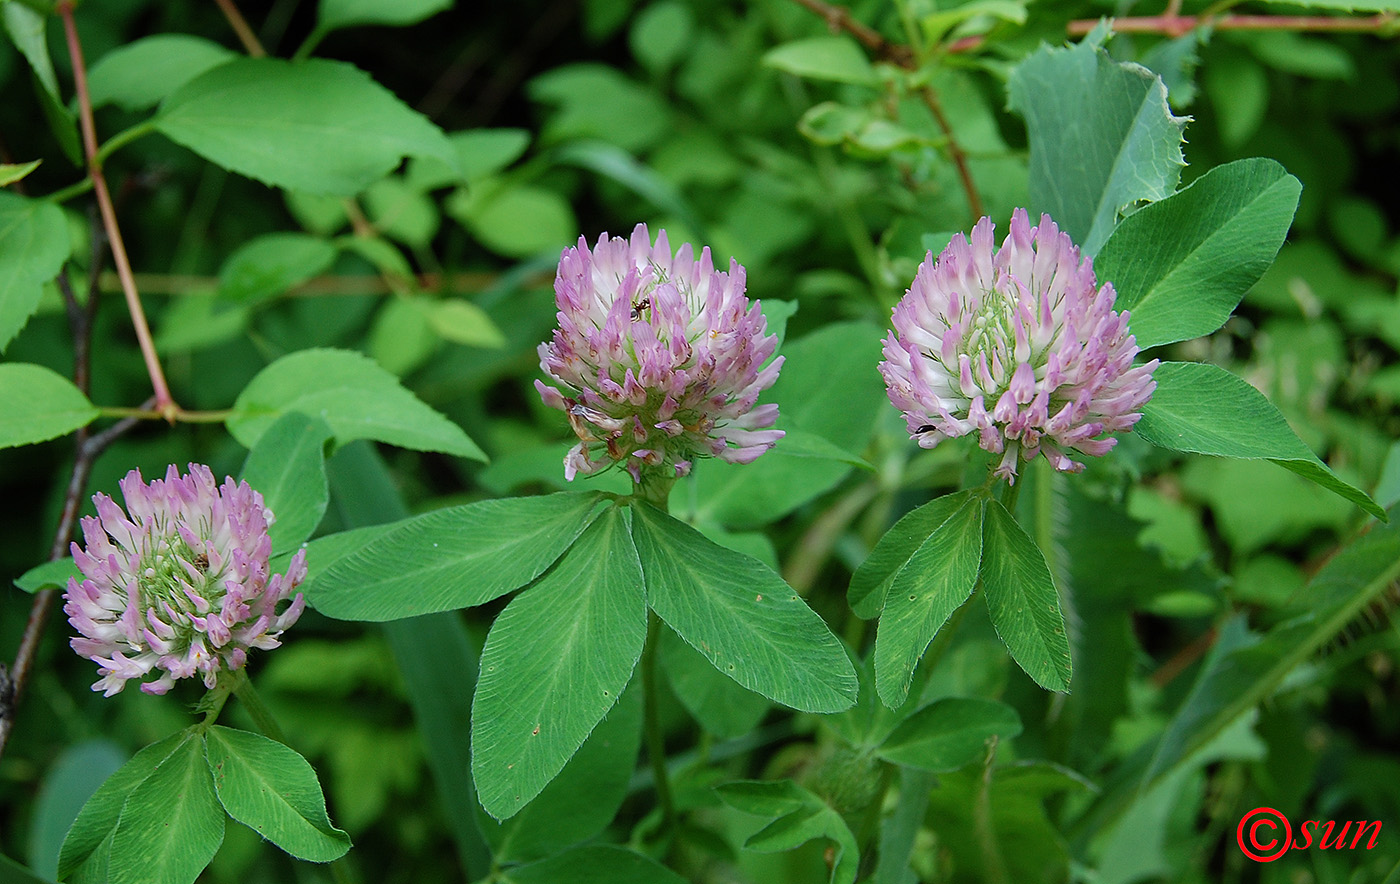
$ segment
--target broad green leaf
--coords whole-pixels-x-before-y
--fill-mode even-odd
[[[1020,718],[1015,709],[998,701],[973,698],[944,698],[924,707],[901,723],[876,751],[879,755],[892,762],[936,773],[951,772],[985,757],[987,741],[993,737],[1005,739],[1018,735],[1022,729]]]
[[[43,160],[36,160],[25,163],[16,164],[0,163],[0,187],[7,186],[23,179],[38,168]]]
[[[903,559],[891,578],[877,632],[874,660],[877,692],[884,705],[895,708],[907,698],[915,667],[937,632],[970,595],[976,585],[979,562],[984,554],[982,526],[986,499],[971,492],[961,492],[946,504],[928,504],[934,519],[949,507],[952,511],[904,557],[897,547],[890,549],[891,556]],[[902,538],[897,537],[896,544],[902,545]]]
[[[685,879],[646,856],[613,845],[590,845],[575,848],[537,862],[511,868],[501,873],[501,881],[505,884],[616,884],[685,884]]]
[[[662,72],[672,67],[683,57],[693,38],[694,12],[685,3],[669,1],[651,4],[638,12],[629,31],[629,46],[636,59],[651,71]]]
[[[132,41],[105,54],[91,68],[87,75],[93,108],[114,104],[128,111],[143,111],[156,106],[170,94],[205,71],[236,58],[236,53],[207,39],[185,34],[157,34]]]
[[[841,645],[819,616],[776,574],[756,560],[712,543],[692,528],[643,503],[634,508],[633,535],[642,564],[650,607],[673,629],[721,671],[744,687],[801,711],[836,712],[852,706],[857,691],[856,675]]]
[[[1219,328],[1274,259],[1291,224],[1302,185],[1271,159],[1250,159],[1219,166],[1176,194],[1141,208],[1123,220],[1094,259],[1094,268],[1100,281],[1112,282],[1117,292],[1116,309],[1131,311],[1130,329],[1141,349],[1209,334]]]
[[[398,523],[350,554],[342,556],[318,576],[309,578],[303,589],[310,604],[325,615],[341,619],[383,621],[482,604],[529,583],[545,571],[584,530],[598,498],[593,493],[562,493],[545,496],[490,500],[431,512]]]
[[[458,298],[428,302],[426,308],[428,321],[432,329],[443,339],[455,343],[476,347],[498,349],[506,347],[506,340],[504,334],[483,309],[473,302]]]
[[[862,452],[872,436],[880,408],[887,407],[880,375],[871,368],[879,362],[882,331],[870,323],[836,323],[784,344],[785,363],[774,386],[762,399],[780,404],[779,426],[785,430],[815,434],[848,453]],[[751,527],[767,524],[831,488],[850,472],[851,466],[838,460],[784,454],[784,439],[773,450],[749,465],[734,465],[712,460],[697,464],[692,480],[698,504],[693,520],[715,522],[731,527]],[[685,500],[690,495],[677,492],[672,501]]]
[[[318,28],[327,31],[347,27],[362,25],[404,26],[414,24],[451,7],[454,0],[319,0]]]
[[[675,695],[706,731],[722,739],[738,738],[753,730],[771,707],[770,701],[760,694],[744,689],[733,680],[719,673],[705,657],[666,627],[661,635],[658,657]]]
[[[479,808],[470,769],[470,708],[478,667],[477,645],[457,612],[443,612],[386,623],[382,628],[393,652],[426,754],[443,816],[453,836],[464,877],[473,881],[486,876],[491,864],[490,851],[474,821]],[[381,458],[367,442],[354,442],[339,451],[327,466],[338,515],[352,529],[311,543],[307,557],[313,570],[322,558],[334,559],[354,551],[393,526],[379,523],[409,516],[402,495]]]
[[[883,609],[890,583],[918,550],[929,540],[931,535],[967,502],[967,494],[951,494],[939,497],[905,514],[882,537],[853,575],[848,589],[847,598],[853,612],[863,619],[874,619]]]
[[[551,570],[507,606],[494,622],[484,647],[472,715],[473,773],[482,807],[496,819],[508,819],[534,798],[555,777],[621,695],[642,652],[648,630],[641,566],[629,532],[629,510],[611,505],[592,522]]]
[[[85,578],[74,562],[71,556],[66,556],[60,559],[44,563],[28,570],[13,582],[21,590],[32,593],[47,588],[65,589],[69,577],[74,577],[80,582]]]
[[[325,467],[325,443],[334,435],[324,421],[298,412],[288,412],[277,420],[260,438],[245,460],[241,478],[262,495],[265,505],[275,517],[269,531],[274,556],[296,548],[315,530],[325,512],[329,498]]]
[[[49,51],[47,28],[49,17],[26,4],[15,0],[0,1],[0,21],[11,41],[28,62],[44,116],[66,156],[76,164],[80,164],[81,156],[74,114],[63,101]]]
[[[440,130],[358,69],[346,63],[315,59],[295,64],[272,58],[245,58],[217,66],[190,81],[167,97],[154,121],[159,131],[216,164],[273,186],[319,194],[353,195],[388,174],[407,156],[436,156],[455,166],[452,148]]]
[[[763,852],[779,852],[791,850],[815,838],[830,839],[835,845],[830,884],[854,884],[859,866],[859,851],[854,837],[842,816],[821,798],[790,780],[775,781],[738,781],[717,786],[715,791],[725,803],[747,813],[778,818],[745,841],[745,848]]]
[[[782,454],[790,457],[823,459],[844,463],[871,472],[875,469],[869,462],[831,442],[818,434],[802,430],[785,430],[785,434],[779,442]]]
[[[60,852],[56,877],[66,882],[106,882],[108,861],[112,835],[116,828],[126,799],[189,737],[184,731],[144,748],[105,780],[83,806],[63,842]]]
[[[642,734],[642,691],[634,679],[616,705],[605,716],[557,776],[533,800],[507,821],[497,822],[480,810],[477,821],[499,860],[528,861],[542,858],[594,837],[611,824],[628,793],[636,769]]]
[[[293,410],[320,417],[332,428],[340,445],[356,439],[370,439],[417,450],[436,451],[485,461],[484,452],[456,425],[418,399],[387,372],[362,354],[344,350],[312,349],[290,353],[260,371],[240,393],[226,422],[230,431],[238,441],[251,449],[280,416]]]
[[[459,171],[434,158],[416,158],[409,164],[406,179],[409,186],[424,192],[468,181],[478,181],[496,174],[519,159],[530,145],[530,132],[523,129],[502,128],[498,129],[480,129],[451,133],[448,137],[457,158]]]
[[[1354,11],[1359,12],[1400,13],[1400,3],[1395,0],[1265,0],[1265,2],[1278,5],[1299,6],[1307,8]]]
[[[77,815],[99,786],[128,760],[126,753],[108,739],[81,741],[63,750],[44,774],[41,787],[34,801],[28,841],[28,860],[35,873],[46,879],[55,879],[61,846]]]
[[[1055,585],[1041,551],[1001,503],[995,500],[988,502],[985,520],[980,579],[993,626],[1017,663],[1036,683],[1049,690],[1068,691],[1071,675],[1071,659],[1066,627]]]
[[[1135,428],[1136,433],[1155,445],[1172,450],[1246,459],[1267,459],[1294,472],[1352,502],[1378,518],[1386,519],[1385,511],[1360,490],[1340,479],[1297,437],[1281,414],[1260,392],[1232,373],[1211,364],[1170,362],[1161,364],[1154,373],[1157,386],[1152,398],[1142,409],[1143,417]]]
[[[879,80],[864,51],[854,40],[846,36],[822,36],[785,43],[768,51],[763,58],[763,65],[792,74],[813,79],[826,80],[872,86],[878,84]]]
[[[42,293],[42,286],[58,274],[69,255],[70,243],[68,227],[61,210],[52,203],[28,199],[11,193],[0,193],[0,353],[25,325],[38,306]]]
[[[168,756],[127,795],[112,835],[108,868],[111,884],[192,884],[216,853],[223,840],[226,816],[217,798],[199,734],[189,728]]]
[[[683,194],[669,181],[621,147],[603,141],[581,140],[564,145],[552,153],[552,157],[557,163],[574,166],[594,172],[616,182],[652,204],[658,210],[678,219],[701,239],[705,238],[706,225]]]
[[[439,346],[440,340],[431,327],[425,306],[419,298],[404,296],[388,299],[376,314],[370,331],[368,349],[372,358],[389,373],[402,377],[409,375],[427,361]]]
[[[0,364],[0,448],[32,444],[66,434],[86,425],[98,417],[98,411],[71,382],[44,366],[20,363]]]
[[[661,140],[673,134],[673,112],[671,103],[656,91],[633,80],[617,68],[593,61],[556,67],[533,78],[526,87],[533,100],[557,107],[557,111],[548,116],[541,139],[546,145],[581,139],[603,139],[635,154],[642,154]]]
[[[329,862],[345,854],[351,846],[349,836],[331,823],[326,811],[325,800],[315,772],[305,758],[284,744],[257,734],[215,725],[205,733],[205,753],[218,799],[232,818],[247,825],[291,855],[312,862]]]
[[[1008,84],[1009,105],[1026,119],[1030,148],[1030,206],[1033,213],[1046,212],[1088,254],[1094,256],[1112,231],[1121,212],[1138,202],[1164,199],[1175,190],[1183,163],[1181,147],[1185,119],[1171,115],[1165,87],[1157,76],[1139,65],[1114,61],[1101,47],[1106,31],[1101,30],[1070,48],[1043,47],[1013,68]]]
[[[441,224],[441,218],[434,200],[408,185],[400,177],[389,177],[375,183],[363,195],[366,212],[376,231],[385,236],[415,249],[427,249]]]
[[[556,191],[530,186],[513,186],[491,181],[469,189],[461,189],[448,198],[445,210],[464,226],[487,248],[506,257],[525,258],[545,252],[555,252],[574,241],[578,227],[572,208],[567,200]]]
[[[280,232],[259,236],[238,247],[228,258],[220,269],[218,294],[222,298],[240,304],[256,303],[281,294],[329,269],[338,254],[335,246],[325,240],[304,233]]]

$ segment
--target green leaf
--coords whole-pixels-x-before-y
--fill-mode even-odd
[[[433,155],[454,166],[456,157],[441,130],[352,65],[317,58],[296,64],[271,58],[246,58],[219,65],[190,81],[167,97],[154,121],[158,131],[220,166],[275,186],[317,194],[354,195],[393,170],[405,156]]]
[[[763,57],[763,65],[802,77],[870,86],[878,85],[879,80],[864,51],[854,40],[845,36],[822,36],[785,43],[770,50]]]
[[[454,343],[483,348],[500,349],[506,347],[506,338],[500,329],[483,309],[473,302],[458,298],[433,301],[426,306],[428,322],[433,330],[443,339]]]
[[[48,588],[65,589],[69,577],[75,577],[80,583],[85,577],[78,568],[70,555],[60,559],[44,563],[28,570],[14,581],[17,588],[31,593]]]
[[[240,477],[263,496],[264,503],[276,518],[268,531],[272,540],[272,556],[294,550],[315,530],[326,510],[329,494],[325,470],[325,443],[334,436],[330,428],[323,420],[297,412],[288,412],[272,424],[249,453]]]
[[[329,862],[345,854],[351,846],[350,837],[331,823],[326,812],[325,799],[313,768],[302,756],[284,744],[260,735],[216,725],[205,733],[205,753],[218,799],[232,818],[245,824],[291,855],[312,862]]]
[[[901,533],[876,561],[876,569],[888,560],[897,565],[890,578],[877,633],[874,659],[877,691],[884,705],[895,708],[907,698],[915,667],[935,635],[953,613],[965,602],[975,588],[983,547],[984,497],[963,491],[945,502],[941,499],[925,506],[930,512],[909,522],[921,528],[936,522],[930,533],[921,537]],[[946,517],[937,521],[946,510]]]
[[[836,461],[873,472],[875,468],[866,460],[829,441],[818,434],[802,430],[786,430],[780,442],[782,454],[790,457],[811,458]]]
[[[365,25],[405,26],[416,23],[452,7],[454,0],[319,0],[318,28],[325,31],[354,26]]]
[[[20,363],[0,364],[0,448],[32,444],[66,434],[86,425],[98,417],[98,411],[71,382],[44,366]]]
[[[775,781],[738,781],[716,786],[715,791],[725,803],[747,813],[778,818],[746,841],[745,848],[767,853],[788,851],[815,838],[831,839],[836,847],[830,879],[831,884],[854,884],[859,866],[859,851],[854,837],[840,814],[818,796],[790,780]]]
[[[357,439],[370,439],[417,450],[436,451],[485,461],[485,454],[458,426],[416,398],[391,375],[363,355],[346,350],[312,349],[290,353],[260,371],[240,393],[226,422],[235,439],[250,448],[284,413],[298,411],[320,417],[330,426],[340,444]]]
[[[216,853],[223,840],[226,816],[218,801],[199,734],[189,728],[171,753],[128,794],[113,832],[108,867],[111,884],[192,884]]]
[[[398,177],[389,177],[376,182],[363,195],[366,212],[374,227],[381,234],[416,249],[427,249],[440,226],[441,220],[435,203],[421,192],[411,187]]]
[[[1018,664],[1036,683],[1049,690],[1068,691],[1071,675],[1071,659],[1066,627],[1055,585],[1042,552],[1001,503],[994,500],[988,502],[983,535],[983,555],[980,577],[993,627]]]
[[[1301,184],[1272,159],[1247,159],[1217,167],[1178,193],[1146,206],[1124,219],[1093,260],[1098,279],[1112,282],[1117,292],[1116,309],[1132,311],[1130,329],[1141,349],[1209,334],[1219,328],[1273,261],[1289,229],[1301,191]]]
[[[45,773],[41,787],[34,802],[28,842],[28,859],[35,873],[46,879],[55,879],[61,846],[77,815],[99,786],[128,760],[126,754],[108,739],[81,741],[63,750]]]
[[[944,698],[924,707],[903,721],[876,751],[880,756],[892,762],[936,773],[951,772],[985,757],[987,741],[993,737],[1005,739],[1018,735],[1022,729],[1021,719],[1014,708],[993,700],[970,698]]]
[[[846,452],[863,452],[874,431],[877,415],[885,400],[881,378],[871,367],[880,361],[882,331],[870,323],[835,323],[784,345],[785,362],[777,382],[763,399],[780,405],[779,427],[797,434],[804,432],[817,435]],[[684,514],[692,521],[718,523],[732,527],[750,527],[769,523],[833,487],[851,471],[849,461],[810,457],[807,452],[784,453],[785,439],[775,449],[749,465],[734,465],[712,460],[697,465],[693,480],[698,500],[697,512]]]
[[[583,532],[553,568],[506,607],[493,624],[484,648],[472,715],[473,773],[482,807],[496,819],[507,819],[531,801],[562,769],[622,693],[641,654],[648,626],[641,568],[630,535],[628,510],[611,505]]]
[[[156,106],[169,95],[205,71],[238,57],[236,53],[207,39],[185,34],[156,34],[119,46],[101,57],[88,72],[89,89],[93,108],[114,104],[128,111],[143,111]]]
[[[912,557],[929,539],[932,534],[966,503],[968,495],[959,493],[941,496],[907,513],[886,532],[852,576],[847,595],[848,602],[855,614],[863,619],[874,619],[883,610],[890,583]]]
[[[459,169],[455,169],[440,160],[429,158],[416,158],[409,164],[406,179],[409,186],[424,192],[459,183],[477,181],[493,176],[519,159],[530,145],[530,131],[522,129],[503,128],[499,129],[478,129],[448,134],[448,138],[454,150]]]
[[[36,160],[25,163],[16,164],[0,163],[0,187],[7,186],[23,179],[37,169],[43,160]]]
[[[480,243],[498,254],[514,258],[526,258],[545,252],[557,253],[560,248],[569,244],[577,234],[578,226],[570,203],[556,191],[530,186],[507,186],[496,180],[472,188],[459,190],[447,199],[446,211],[468,229]]]
[[[655,72],[663,72],[671,68],[683,57],[693,38],[694,14],[688,6],[679,2],[662,2],[647,6],[636,15],[629,33],[629,46],[633,54],[642,65]]]
[[[0,21],[14,45],[28,62],[44,116],[65,154],[78,165],[81,157],[74,116],[63,101],[49,51],[47,30],[48,18],[25,3],[8,0],[0,3]]]
[[[187,733],[181,732],[144,748],[104,781],[83,806],[64,840],[60,851],[57,876],[60,880],[74,884],[81,882],[106,882],[111,839],[129,795],[187,740]]]
[[[337,256],[337,249],[329,242],[305,233],[282,232],[262,235],[246,242],[233,252],[224,263],[219,274],[219,296],[227,300],[242,304],[256,303],[281,294],[329,269]]]
[[[1163,199],[1175,190],[1183,163],[1181,147],[1185,119],[1171,115],[1162,80],[1142,66],[1114,61],[1100,46],[1106,33],[1102,28],[1077,45],[1062,49],[1043,47],[1013,68],[1008,84],[1009,105],[1026,119],[1030,148],[1030,202],[1033,213],[1046,212],[1089,255],[1096,254],[1116,225],[1119,213],[1139,202]]]
[[[562,493],[545,496],[491,500],[434,511],[400,522],[349,555],[342,556],[320,575],[309,578],[303,589],[310,604],[325,615],[341,619],[383,621],[482,604],[529,583],[555,562],[589,524],[588,516],[599,500],[593,493]]]
[[[44,284],[54,279],[69,256],[70,246],[68,226],[60,209],[52,203],[28,199],[11,193],[0,193],[0,353],[25,325],[38,307]]]
[[[724,673],[744,687],[801,711],[838,712],[853,705],[857,687],[855,672],[840,643],[823,622],[779,576],[756,560],[713,543],[690,527],[643,503],[634,508],[633,535],[644,573],[649,604],[666,623]]]
[[[770,701],[760,694],[747,690],[719,672],[703,655],[668,628],[663,628],[658,651],[659,662],[676,696],[695,719],[707,731],[722,739],[738,738],[755,729],[771,707]]]
[[[591,845],[576,848],[538,862],[512,868],[501,873],[504,884],[624,884],[685,884],[685,879],[646,856],[613,845]]]
[[[400,376],[406,376],[424,364],[433,354],[440,342],[430,325],[424,304],[417,298],[402,296],[388,299],[376,314],[369,335],[369,352],[373,359],[388,372]]]
[[[1264,2],[1279,5],[1279,4],[1298,7],[1362,12],[1395,13],[1400,13],[1400,3],[1395,0],[1264,0]]]
[[[1387,514],[1363,492],[1338,478],[1294,433],[1278,410],[1256,389],[1228,371],[1208,363],[1162,363],[1153,374],[1158,386],[1152,398],[1142,409],[1143,417],[1134,429],[1138,435],[1157,446],[1178,451],[1247,459],[1266,459],[1284,467],[1354,503],[1383,520]]]
[[[612,822],[628,793],[628,787],[635,770],[641,743],[642,719],[642,692],[634,681],[560,772],[531,802],[502,824],[479,812],[479,824],[500,860],[528,861],[545,857],[598,835]]]
[[[639,161],[633,155],[617,145],[595,140],[580,140],[562,146],[551,155],[554,160],[563,165],[571,165],[594,172],[616,182],[652,204],[658,210],[678,219],[700,239],[705,239],[706,225],[679,189],[653,169]]]

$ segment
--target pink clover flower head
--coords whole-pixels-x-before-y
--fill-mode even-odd
[[[245,665],[249,648],[277,648],[281,633],[296,622],[306,605],[301,593],[291,594],[306,576],[305,550],[295,553],[285,574],[269,574],[271,514],[260,493],[228,477],[220,487],[208,467],[192,463],[186,476],[171,464],[165,478],[145,483],[137,469],[120,481],[126,511],[104,493],[94,495],[98,516],[81,519],[84,544],[72,543],[72,556],[85,579],[69,578],[63,610],[80,635],[70,641],[75,652],[98,663],[100,679],[92,687],[110,696],[121,691],[128,679],[140,679],[142,692],[163,695],[177,679],[200,676],[207,688],[214,688],[221,670],[236,671]]]
[[[732,463],[749,463],[768,450],[785,434],[771,428],[779,413],[777,404],[755,405],[760,393],[774,384],[784,360],[781,355],[768,362],[778,346],[757,303],[746,299],[744,267],[731,260],[728,272],[715,271],[708,246],[696,258],[689,243],[673,253],[664,229],[653,244],[646,226],[638,224],[629,240],[602,235],[591,252],[584,238],[562,253],[555,282],[559,326],[550,342],[539,346],[540,365],[555,387],[536,380],[536,387],[546,405],[564,411],[579,441],[564,459],[566,478],[595,473],[620,462],[639,484],[643,473],[668,477],[687,475],[696,457],[713,456]]]
[[[976,432],[980,447],[1002,457],[994,473],[1014,483],[1019,464],[1043,454],[1056,470],[1076,473],[1084,468],[1069,452],[1101,457],[1117,443],[1109,434],[1130,430],[1141,417],[1139,409],[1152,397],[1157,360],[1133,366],[1138,347],[1128,328],[1129,313],[1114,311],[1115,292],[1111,282],[1098,286],[1091,263],[1046,214],[1033,228],[1024,209],[1016,209],[1002,247],[995,248],[992,221],[984,217],[973,229],[971,243],[959,233],[935,262],[930,251],[893,314],[894,331],[884,341],[884,361],[879,365],[891,402],[904,413],[909,433],[922,447],[932,448],[945,440]]]

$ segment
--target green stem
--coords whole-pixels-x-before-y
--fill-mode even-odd
[[[253,720],[255,725],[265,736],[282,743],[286,743],[285,736],[280,727],[253,687],[244,670],[240,670],[233,686],[233,692],[244,706]]]
[[[308,36],[293,54],[292,60],[297,62],[306,60],[318,46],[328,33],[325,29],[318,25]]]
[[[653,773],[657,799],[662,811],[664,829],[669,833],[674,830],[675,810],[667,769],[663,727],[661,726],[656,678],[656,656],[661,628],[661,621],[654,611],[649,610],[647,635],[641,661],[645,712],[645,735],[649,760]]]
[[[99,166],[103,164],[108,157],[119,148],[156,130],[154,120],[146,120],[118,133],[107,140],[98,150],[96,154],[96,161]]]
[[[999,847],[993,825],[990,796],[991,783],[997,740],[995,736],[991,738],[986,758],[980,788],[974,802],[973,814],[974,832],[982,855],[983,865],[983,880],[992,884],[1004,884],[1008,881],[1007,872]]]
[[[81,180],[51,193],[46,198],[52,202],[58,204],[91,191],[94,186],[92,177],[86,177]]]

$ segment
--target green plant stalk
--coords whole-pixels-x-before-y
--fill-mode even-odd
[[[232,692],[245,707],[257,728],[266,736],[283,744],[287,742],[283,732],[273,716],[253,687],[244,670],[239,670],[233,683]]]
[[[997,744],[997,739],[994,735],[990,742],[983,770],[980,787],[974,802],[973,813],[974,830],[983,861],[983,880],[992,884],[1004,884],[1008,881],[1007,872],[996,837],[992,819],[990,792],[993,767]]]
[[[75,183],[48,194],[45,198],[56,204],[60,204],[90,191],[94,188],[93,181],[89,176]]]
[[[656,663],[657,648],[661,629],[661,621],[654,611],[648,609],[647,635],[641,660],[644,702],[644,727],[649,763],[653,773],[657,802],[661,809],[664,829],[669,833],[674,830],[676,813],[667,767],[664,734],[659,715]]]
[[[124,146],[156,130],[155,122],[152,118],[132,126],[120,132],[108,139],[101,145],[96,154],[96,161],[99,165],[104,164],[107,158],[114,152]]]

